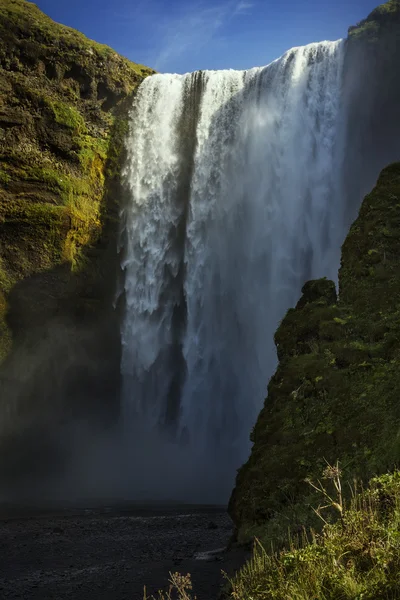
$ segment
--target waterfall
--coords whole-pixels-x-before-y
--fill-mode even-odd
[[[268,380],[277,364],[273,334],[288,307],[295,305],[302,285],[307,279],[325,276],[336,279],[344,230],[340,176],[343,153],[343,119],[341,115],[341,94],[344,41],[319,43],[293,49],[268,66],[244,71],[204,71],[183,75],[154,75],[141,83],[132,111],[124,177],[129,196],[122,215],[122,235],[125,309],[122,330],[123,417],[126,431],[145,430],[164,437],[167,445],[174,444],[216,473],[229,472],[229,489],[235,469],[248,457],[250,431],[266,395]]]

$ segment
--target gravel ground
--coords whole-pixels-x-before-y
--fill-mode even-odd
[[[224,509],[199,507],[187,509],[167,509],[150,511],[130,510],[96,510],[4,517],[0,520],[0,599],[51,600],[142,600],[144,584],[149,594],[165,586],[170,572],[191,573],[197,600],[213,600],[217,598],[222,580],[221,570],[231,572],[243,562],[243,551],[221,551],[215,554],[205,555],[201,553],[225,548],[232,533],[232,523]]]

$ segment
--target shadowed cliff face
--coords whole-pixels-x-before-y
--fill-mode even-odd
[[[8,461],[7,470],[13,470],[33,453],[32,463],[36,463],[35,452],[43,445],[49,455],[47,439],[53,426],[70,418],[86,419],[89,413],[102,423],[118,410],[119,354],[119,327],[112,306],[117,271],[116,238],[119,205],[122,195],[119,183],[119,171],[128,112],[135,89],[151,70],[126,60],[107,47],[91,41],[78,32],[54,23],[33,4],[20,0],[3,0],[0,7],[0,354],[1,418],[0,443],[11,449],[16,461]],[[25,455],[14,448],[16,439],[24,439]]]
[[[347,126],[346,156],[343,171],[345,185],[348,227],[355,218],[362,199],[374,186],[379,173],[386,165],[400,159],[400,82],[398,76],[398,66],[400,59],[400,0],[392,0],[375,9],[367,18],[349,29],[344,72],[343,93],[348,125]]]
[[[327,461],[333,464],[338,458],[347,474],[365,479],[378,472],[386,472],[397,464],[399,451],[400,411],[398,400],[400,389],[400,163],[395,163],[383,171],[374,190],[367,196],[343,246],[338,299],[333,282],[326,280],[310,281],[304,287],[302,296],[295,309],[290,309],[276,333],[275,339],[280,363],[269,384],[268,396],[251,436],[254,445],[250,459],[239,471],[235,489],[230,502],[230,510],[243,538],[255,531],[262,535],[285,536],[288,527],[311,522],[308,506],[313,500],[310,487],[304,482],[307,477],[317,478]]]

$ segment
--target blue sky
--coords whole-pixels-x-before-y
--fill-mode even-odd
[[[348,26],[354,24],[366,16],[379,2],[372,0],[111,0],[36,0],[36,4],[45,12],[57,21],[78,29],[96,41],[107,44],[132,60],[154,68],[161,72],[175,72],[182,73],[199,69],[243,69],[267,64],[292,47],[323,40],[333,40],[346,36]]]

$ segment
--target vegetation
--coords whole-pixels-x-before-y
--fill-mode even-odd
[[[303,295],[295,308],[288,311],[275,336],[280,364],[269,383],[267,399],[252,433],[253,449],[248,462],[239,470],[235,488],[230,503],[230,512],[237,526],[240,542],[257,535],[263,542],[273,539],[277,545],[284,543],[288,528],[295,532],[303,526],[317,527],[317,519],[307,507],[315,503],[315,492],[303,482],[308,478],[315,479],[324,467],[324,459],[334,463],[337,456],[347,472],[364,481],[376,474],[387,472],[397,464],[399,454],[400,408],[398,400],[400,396],[400,275],[398,258],[400,253],[400,164],[393,164],[382,172],[375,189],[367,196],[343,246],[338,299],[333,282],[322,280],[307,283],[303,289]]]
[[[177,573],[170,573],[169,588],[165,591],[160,590],[156,597],[147,595],[146,589],[144,589],[144,600],[172,600],[176,598],[179,600],[196,600],[196,596],[192,596],[191,592],[192,588],[192,584],[190,574],[184,575]]]
[[[152,73],[151,69],[133,63],[115,53],[112,49],[92,41],[73,29],[57,24],[39,10],[35,4],[22,0],[2,0],[0,4],[0,132],[1,136],[0,163],[0,361],[9,353],[11,334],[7,323],[8,297],[16,284],[35,274],[48,272],[62,265],[69,265],[73,276],[89,270],[88,285],[93,288],[93,274],[101,272],[93,262],[92,248],[101,243],[104,248],[111,231],[105,224],[113,218],[115,198],[119,198],[118,179],[128,109],[133,93],[144,77]],[[80,294],[86,295],[84,285],[80,284]],[[78,289],[75,283],[68,289]]]
[[[329,465],[325,468],[323,482],[308,482],[319,495],[324,505],[313,510],[324,524],[321,533],[303,531],[298,537],[289,540],[284,549],[275,552],[270,543],[268,550],[259,540],[255,540],[253,555],[230,582],[225,599],[241,600],[383,600],[400,598],[400,471],[373,478],[367,490],[351,488],[351,499],[346,506],[339,467]],[[148,600],[192,599],[190,577],[171,573],[170,586],[167,592],[160,591],[156,597],[143,596]]]
[[[367,18],[362,20],[356,25],[349,28],[349,35],[351,40],[358,40],[363,39],[369,42],[373,42],[377,41],[381,32],[386,31],[400,22],[400,0],[389,0],[389,2],[382,4],[373,10]]]
[[[236,600],[376,600],[400,597],[400,473],[396,472],[372,479],[368,490],[353,493],[348,509],[344,504],[340,489],[336,486],[333,493],[319,482],[318,487],[328,505],[324,507],[335,510],[339,517],[336,522],[328,523],[323,516],[321,508],[318,513],[325,523],[321,533],[305,533],[295,542],[291,542],[288,548],[278,552],[268,551],[257,541],[255,545],[253,556],[232,581],[230,597]],[[336,470],[328,467],[325,471],[325,478],[333,478],[334,483],[340,483]]]
[[[24,33],[23,37],[29,40],[39,41],[43,52],[50,55],[59,48],[63,48],[64,58],[68,58],[72,55],[89,64],[91,58],[95,55],[102,60],[114,60],[120,63],[119,72],[114,75],[116,79],[121,75],[131,72],[141,75],[149,74],[151,70],[144,66],[136,64],[122,57],[118,56],[112,48],[89,39],[81,33],[71,28],[56,23],[46,15],[33,3],[23,0],[2,0],[0,7],[0,27],[1,37],[7,36],[9,31],[18,29]]]
[[[68,128],[73,130],[75,134],[80,135],[86,132],[85,122],[82,116],[76,108],[61,101],[50,102],[49,101],[49,107],[51,108],[55,122]]]

